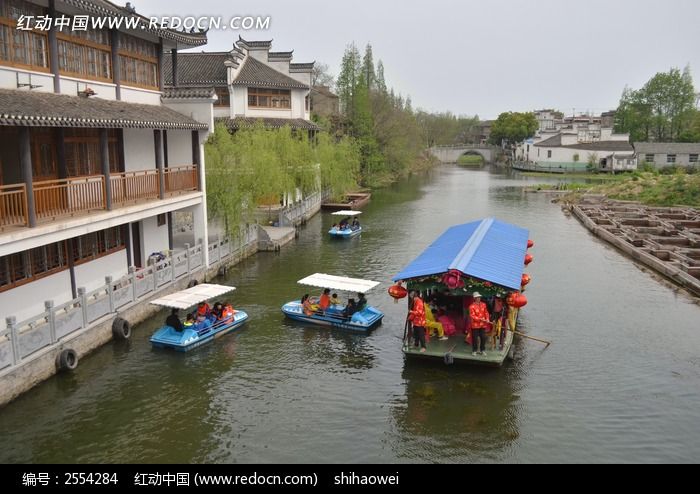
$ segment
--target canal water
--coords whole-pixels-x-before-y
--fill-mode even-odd
[[[486,169],[472,170],[448,166],[375,193],[362,218],[364,231],[360,239],[333,243],[326,234],[333,218],[325,213],[315,216],[300,232],[299,240],[277,253],[258,254],[230,270],[224,282],[238,287],[231,300],[252,316],[244,329],[188,354],[151,350],[148,339],[165,317],[165,313],[136,327],[131,342],[110,343],[82,360],[76,372],[51,378],[0,411],[0,462],[306,462],[692,462],[700,460],[700,307],[688,296],[639,267],[612,248],[592,237],[575,219],[568,217],[543,194],[524,193],[521,187],[544,179],[517,178]],[[527,269],[534,279],[526,292],[530,303],[520,315],[521,330],[554,343],[548,348],[529,340],[517,340],[515,360],[500,369],[456,368],[405,361],[400,349],[406,303],[395,304],[386,293],[391,278],[450,225],[491,216],[529,228],[535,261]],[[283,319],[279,306],[305,292],[295,281],[315,271],[381,281],[381,286],[369,293],[369,302],[387,313],[383,325],[367,337],[305,326]]]

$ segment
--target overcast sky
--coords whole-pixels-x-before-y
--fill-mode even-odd
[[[567,113],[587,111],[599,113],[616,107],[624,87],[639,88],[656,73],[689,65],[700,92],[700,3],[696,0],[403,0],[253,0],[236,2],[228,0],[133,0],[138,12],[145,15],[214,16],[254,15],[271,16],[270,29],[265,31],[210,31],[206,51],[229,50],[239,33],[248,40],[273,39],[273,51],[294,51],[294,62],[318,61],[328,64],[332,73],[337,76],[345,46],[354,41],[363,53],[368,41],[372,45],[375,58],[383,61],[388,85],[404,95],[410,94],[415,108],[494,118],[502,111],[525,111],[552,107]]]

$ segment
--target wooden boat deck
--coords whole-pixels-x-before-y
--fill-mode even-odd
[[[371,197],[371,193],[350,193],[346,195],[347,202],[335,203],[326,202],[322,204],[322,209],[327,210],[337,210],[337,211],[346,209],[351,210],[356,210],[366,205],[369,201]]]
[[[496,366],[502,366],[511,349],[513,341],[513,333],[509,331],[505,339],[503,351],[493,347],[491,339],[489,339],[486,349],[486,356],[479,355],[475,356],[472,355],[472,346],[464,342],[464,335],[460,334],[452,336],[447,340],[441,341],[436,337],[431,337],[429,342],[426,345],[426,352],[420,352],[420,349],[413,346],[412,338],[409,346],[403,345],[403,351],[407,356],[434,359],[447,363],[446,359],[446,355],[450,354],[454,362],[468,363],[477,365]]]

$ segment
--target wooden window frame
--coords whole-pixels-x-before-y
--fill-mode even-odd
[[[287,89],[261,88],[257,87],[247,87],[247,102],[248,108],[255,109],[275,110],[282,111],[288,111],[292,110],[292,97],[291,90]],[[272,96],[289,96],[289,107],[275,106],[272,105]],[[270,102],[269,106],[261,105],[258,102],[261,97],[269,98]],[[251,104],[251,97],[255,99],[256,104]]]
[[[121,70],[120,77],[120,83],[124,86],[133,87],[143,89],[158,91],[160,90],[160,76],[162,69],[159,65],[158,52],[159,48],[157,44],[150,41],[141,39],[136,37],[120,33],[120,49],[117,51],[120,58],[120,66]],[[150,64],[154,65],[156,70],[155,75],[154,85],[137,82],[139,78],[139,63]],[[155,52],[156,56],[147,55],[123,48],[124,42],[128,42],[130,37],[138,43],[147,43],[155,48]],[[135,68],[135,81],[127,79],[127,69],[126,64],[122,63],[122,59],[132,60],[137,64]]]
[[[28,30],[30,31],[17,31],[17,22],[9,18],[4,17],[0,17],[0,29],[2,26],[9,28],[8,47],[8,54],[9,60],[0,57],[0,65],[46,73],[51,73],[48,34],[42,31]],[[44,48],[44,58],[45,66],[32,64],[35,52],[33,44],[25,48],[25,51],[30,57],[29,63],[18,62],[14,60],[14,45],[15,41],[14,32],[28,35],[27,41],[33,41],[33,36],[38,36],[43,38]]]
[[[214,89],[219,99],[214,103],[214,107],[223,108],[230,108],[230,93],[228,87],[224,88],[218,87]],[[221,95],[225,95],[225,105],[222,101]]]
[[[59,74],[64,76],[88,80],[92,80],[100,82],[113,83],[114,79],[114,74],[111,55],[112,49],[110,45],[106,45],[82,38],[68,35],[58,31],[57,36],[58,43],[57,44],[59,63]],[[61,62],[61,47],[62,43],[72,45],[80,50],[80,54],[82,65],[82,72],[76,72],[60,68]],[[88,72],[89,62],[89,50],[93,50],[99,54],[107,54],[106,60],[108,64],[110,77],[104,77],[100,75],[93,75]],[[98,57],[98,59],[95,63],[101,66],[102,57]],[[98,72],[102,73],[101,68]]]

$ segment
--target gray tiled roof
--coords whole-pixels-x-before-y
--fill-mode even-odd
[[[267,48],[269,49],[272,45],[272,40],[266,41],[248,41],[244,39],[239,35],[238,43],[244,45],[245,47],[256,48]]]
[[[316,130],[321,130],[318,126],[312,122],[302,119],[265,118],[245,117],[236,117],[233,119],[223,117],[219,118],[215,118],[215,123],[221,123],[225,125],[230,129],[234,130],[242,128],[253,127],[257,122],[261,121],[266,128],[281,128],[288,125],[293,129]]]
[[[195,86],[225,86],[227,83],[227,68],[223,63],[233,57],[227,52],[203,53],[178,53],[178,86],[192,87]],[[166,85],[172,86],[172,56],[165,54],[163,66],[163,72]]]
[[[308,89],[309,86],[275,70],[254,58],[249,56],[232,84],[240,86],[250,86],[289,89]]]
[[[286,52],[268,52],[268,58],[274,58],[291,59],[293,56],[293,49],[292,51]]]
[[[638,154],[700,154],[700,143],[673,143],[651,142],[634,142],[634,148]]]
[[[77,127],[173,129],[206,129],[208,125],[196,121],[165,106],[128,103],[101,99],[94,97],[88,98],[22,90],[0,89],[0,125],[7,126]]]
[[[583,143],[567,145],[562,145],[562,134],[561,133],[533,145],[536,147],[560,147],[568,149],[590,150],[591,151],[633,152],[634,150],[631,144],[626,141],[600,141],[588,143]]]
[[[298,70],[303,71],[311,70],[314,68],[315,62],[311,62],[307,63],[290,63],[290,71]]]
[[[162,95],[162,99],[199,99],[212,98],[216,94],[213,87],[179,87],[175,88],[165,88]]]
[[[157,36],[190,46],[200,46],[207,44],[207,37],[206,32],[194,32],[178,31],[170,29],[154,29],[149,27],[150,23],[149,19],[139,14],[127,11],[125,7],[119,6],[107,0],[62,0],[62,2],[77,8],[82,11],[100,16],[112,16],[135,17],[139,19],[139,25],[142,32],[146,33],[150,33]]]

